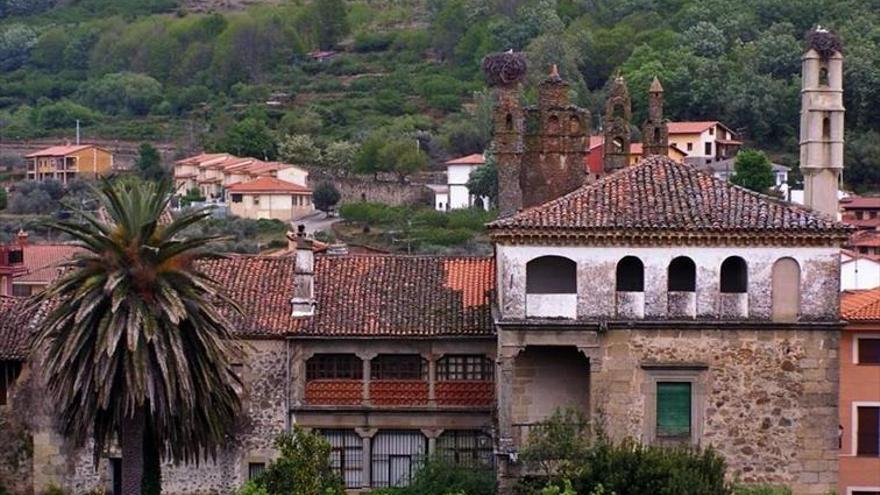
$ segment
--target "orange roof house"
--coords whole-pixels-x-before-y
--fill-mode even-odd
[[[227,202],[230,206],[230,212],[235,215],[247,218],[271,218],[286,221],[302,216],[313,211],[313,205],[311,199],[311,190],[301,185],[271,177],[261,177],[251,181],[238,183],[228,186],[226,190]]]
[[[65,184],[72,180],[82,178],[93,178],[110,173],[113,169],[114,165],[113,155],[107,150],[92,144],[83,144],[81,145],[61,145],[49,147],[26,155],[27,165],[27,179],[39,181],[51,179],[57,180]]]
[[[595,135],[590,137],[590,148],[587,157],[587,172],[597,176],[603,174],[604,148],[604,136],[600,135]],[[641,142],[631,143],[630,150],[630,161],[629,165],[634,165],[643,159],[643,145]],[[687,153],[677,148],[674,144],[670,144],[667,156],[677,162],[681,162],[687,157]]]

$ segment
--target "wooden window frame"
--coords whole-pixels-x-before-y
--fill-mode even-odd
[[[428,377],[428,370],[427,361],[423,356],[416,354],[380,354],[371,360],[370,365],[370,376],[371,380],[400,380],[427,381]],[[418,365],[416,365],[416,359],[418,359]],[[408,360],[413,360],[407,364]]]
[[[853,335],[852,352],[852,360],[853,364],[865,366],[880,366],[880,363],[864,363],[860,362],[859,357],[859,340],[866,339],[880,339],[880,333],[856,333]]]
[[[880,459],[880,455],[876,456],[859,456],[858,451],[858,422],[859,424],[858,411],[859,408],[880,408],[880,401],[853,401],[851,404],[851,415],[850,419],[851,433],[851,455],[854,457],[862,457],[872,459]],[[880,438],[878,438],[878,442],[880,442]]]
[[[648,443],[673,444],[687,443],[691,445],[699,445],[703,432],[703,428],[706,391],[706,372],[709,367],[703,364],[660,363],[643,363],[641,367],[646,375],[642,387],[642,392],[646,399],[645,406],[643,428],[643,434]],[[691,428],[690,437],[678,439],[669,437],[657,437],[657,383],[686,382],[691,384]]]
[[[342,353],[322,353],[311,356],[306,362],[306,381],[321,380],[363,380],[363,362],[360,357],[354,354]]]
[[[437,382],[456,381],[494,381],[495,366],[493,361],[485,355],[473,354],[448,354],[443,356],[437,361],[435,374]]]

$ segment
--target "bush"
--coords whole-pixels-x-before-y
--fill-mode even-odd
[[[733,495],[792,495],[792,491],[788,488],[784,487],[776,487],[763,485],[759,486],[751,486],[739,485],[733,489]]]
[[[407,217],[409,212],[407,207],[396,207],[387,205],[383,203],[363,202],[356,203],[348,203],[341,206],[339,211],[342,217],[346,220],[352,222],[364,223],[374,225],[392,225]]]
[[[88,125],[95,122],[99,117],[97,113],[86,107],[68,100],[62,100],[60,101],[43,105],[37,108],[34,113],[35,120],[38,126],[53,129],[74,127],[78,119],[81,125]]]
[[[456,495],[460,494],[471,495],[495,495],[495,479],[494,470],[490,467],[482,468],[466,467],[454,464],[439,458],[431,458],[415,474],[409,486],[398,488],[390,488],[373,491],[370,495]]]
[[[100,79],[84,85],[79,97],[92,107],[111,113],[129,113],[135,115],[146,115],[151,108],[162,100],[162,84],[148,75],[124,72],[107,74]]]
[[[395,40],[395,34],[387,32],[373,33],[365,33],[367,32],[356,35],[354,43],[354,50],[357,52],[362,52],[383,51],[388,49]]]
[[[313,192],[313,201],[316,208],[321,211],[328,212],[337,204],[340,198],[340,193],[332,183],[328,182],[323,182],[317,186]]]
[[[330,466],[330,444],[321,436],[304,430],[296,424],[291,432],[281,434],[275,441],[275,446],[280,452],[280,457],[269,465],[263,473],[254,480],[253,489],[263,488],[268,495],[343,495],[345,491],[339,478]],[[251,495],[259,495],[260,491],[252,491]]]

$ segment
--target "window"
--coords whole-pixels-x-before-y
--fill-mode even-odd
[[[857,448],[856,455],[861,456],[865,456],[876,457],[880,456],[880,406],[861,406],[857,408],[857,428],[856,433],[857,437],[856,444]]]
[[[346,488],[362,488],[363,462],[363,442],[359,435],[353,430],[336,429],[320,430],[321,435],[327,440],[331,447],[330,460],[331,469],[337,472],[344,481]]]
[[[266,464],[262,462],[252,462],[248,464],[248,480],[254,479],[260,476],[265,470]]]
[[[706,144],[705,142],[705,155],[708,156],[712,156],[712,144],[711,142],[707,142]]]
[[[774,321],[792,321],[797,320],[800,310],[800,268],[796,260],[786,257],[778,260],[774,263],[772,271],[772,315]]]
[[[858,364],[870,364],[875,365],[880,364],[880,337],[860,337],[856,336],[855,341],[856,341],[857,351],[856,355]]]
[[[259,206],[260,204],[260,196],[255,196],[257,195],[253,196],[253,205],[255,206]]]
[[[505,122],[505,126],[507,131],[512,131],[514,128],[512,115],[508,113],[506,116]]]
[[[232,194],[231,197],[231,201],[234,203],[241,203],[243,199],[242,198],[242,194]]]
[[[426,361],[419,355],[399,355],[386,354],[378,356],[371,361],[371,378],[377,380],[427,380],[427,370]]]
[[[559,119],[556,115],[552,115],[548,118],[547,127],[547,132],[553,134],[558,133],[560,129]]]
[[[828,86],[829,84],[829,73],[827,68],[823,67],[821,67],[819,73],[819,85],[822,86]]]
[[[363,376],[363,369],[362,360],[354,354],[320,354],[312,357],[306,362],[306,380],[335,379],[360,380]]]
[[[30,285],[22,284],[16,284],[14,283],[12,287],[12,295],[15,297],[30,297],[32,294],[32,289]]]
[[[580,120],[577,116],[573,115],[569,119],[569,133],[575,135],[580,132],[581,126]]]
[[[447,355],[439,359],[437,363],[436,373],[438,381],[490,381],[494,379],[494,363],[486,357],[481,355]]]
[[[824,117],[822,121],[822,140],[831,140],[831,125],[829,117]]]
[[[526,292],[532,294],[551,294],[576,293],[576,263],[570,259],[558,256],[544,256],[528,261],[526,268]]]
[[[18,376],[21,370],[21,363],[17,361],[0,361],[0,405],[7,405],[10,391]]]
[[[622,138],[618,137],[614,138],[612,142],[613,146],[613,151],[616,153],[622,153],[624,150],[624,141]]]
[[[715,131],[714,127],[710,127],[708,131],[710,136],[714,136],[715,132]]]
[[[668,268],[668,292],[692,292],[696,291],[696,267],[694,261],[687,257],[678,257],[672,260]]]
[[[693,143],[691,142],[689,142],[685,144],[688,152],[693,151]]]
[[[413,475],[421,465],[427,454],[427,442],[425,437],[418,431],[401,430],[403,431],[379,431],[374,437],[372,443],[371,469],[372,477],[371,483],[373,487],[402,486],[408,485]]]
[[[491,437],[480,430],[445,430],[438,438],[436,444],[438,455],[443,459],[453,464],[471,467],[493,466],[493,446]]]
[[[657,382],[656,413],[656,435],[658,439],[691,439],[691,400],[692,386],[690,382]]]
[[[722,263],[721,272],[720,289],[722,293],[743,293],[747,292],[748,281],[747,272],[747,266],[745,261],[741,257],[734,256],[728,258]]]
[[[632,256],[626,256],[618,262],[616,272],[616,291],[621,292],[644,292],[644,268],[643,264],[639,258]]]
[[[860,220],[864,219],[864,212],[859,210],[855,212],[856,219]]]

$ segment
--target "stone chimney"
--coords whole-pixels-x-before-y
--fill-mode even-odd
[[[834,33],[819,27],[809,33],[807,50],[802,57],[802,103],[800,129],[800,166],[804,179],[804,201],[806,206],[835,219],[839,216],[838,191],[843,165],[844,143],[843,68],[842,44]]]
[[[663,114],[663,88],[658,78],[655,76],[649,90],[649,102],[648,117],[643,126],[643,156],[657,155],[668,156],[669,141],[668,140],[668,126]]]
[[[607,174],[621,169],[629,165],[631,141],[630,131],[631,111],[631,101],[625,80],[620,75],[613,80],[605,106],[604,127],[604,152],[603,171]]]
[[[313,315],[315,306],[314,291],[314,259],[313,242],[305,236],[305,226],[301,224],[298,227],[295,239],[296,248],[295,253],[294,292],[292,300],[292,316],[297,317],[305,317]]]

